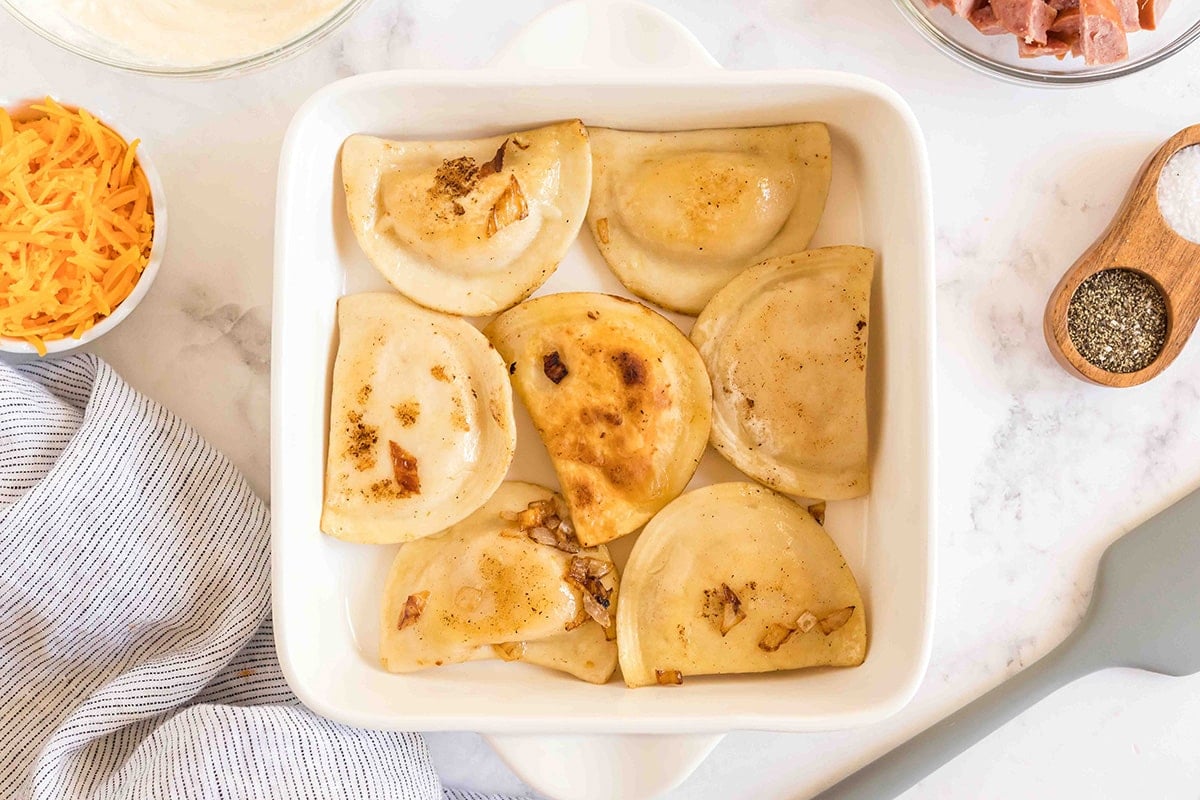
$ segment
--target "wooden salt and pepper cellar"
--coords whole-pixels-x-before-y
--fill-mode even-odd
[[[1185,345],[1200,318],[1200,245],[1184,239],[1167,224],[1160,212],[1157,193],[1159,177],[1166,164],[1177,151],[1200,143],[1200,124],[1180,131],[1165,142],[1149,160],[1106,232],[1069,269],[1051,294],[1044,317],[1044,333],[1052,354],[1071,374],[1093,383],[1111,387],[1129,387],[1143,383],[1155,377],[1170,365]],[[1068,309],[1079,285],[1098,272],[1122,267],[1148,276],[1162,293],[1167,313],[1166,338],[1156,358],[1147,366],[1135,372],[1112,372],[1092,364],[1079,353],[1068,332]]]

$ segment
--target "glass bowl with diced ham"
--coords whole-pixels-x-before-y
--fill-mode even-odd
[[[1162,62],[1200,37],[1200,0],[895,0],[897,6],[925,38],[947,55],[965,65],[1006,81],[1042,86],[1067,86],[1091,84],[1127,75]]]

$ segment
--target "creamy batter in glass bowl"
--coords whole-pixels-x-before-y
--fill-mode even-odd
[[[312,46],[345,23],[367,0],[0,0],[0,7],[49,42],[96,62],[140,74],[195,78],[228,77],[277,63]]]
[[[1068,57],[1062,61],[1046,56],[1029,59],[1018,58],[1016,38],[1012,35],[984,36],[966,19],[952,16],[946,8],[928,8],[922,0],[894,0],[895,4],[921,35],[945,55],[971,68],[1007,82],[1046,87],[1064,87],[1094,84],[1132,74],[1162,62],[1200,38],[1200,0],[1173,0],[1155,30],[1128,33],[1129,59],[1123,62],[1104,66],[1087,66],[1081,58]]]

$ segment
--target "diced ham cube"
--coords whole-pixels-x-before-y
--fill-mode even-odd
[[[1050,33],[1061,34],[1073,34],[1078,35],[1080,29],[1081,19],[1081,15],[1078,7],[1066,9],[1059,13],[1054,22],[1049,29]]]
[[[1032,58],[1041,56],[1052,55],[1061,61],[1073,49],[1070,42],[1052,33],[1048,35],[1046,44],[1028,43],[1018,38],[1018,53],[1021,58]]]
[[[1139,14],[1140,15],[1138,0],[1116,0],[1116,4],[1120,13],[1123,26],[1126,32],[1133,32],[1141,29]]]
[[[987,4],[982,0],[940,0],[941,3],[948,8],[954,14],[961,17],[969,17],[979,6]]]
[[[1066,10],[1079,8],[1079,0],[1047,0],[1048,4],[1060,14]]]
[[[1081,15],[1078,6],[1071,8],[1065,9],[1059,13],[1050,29],[1050,34],[1068,44],[1073,55],[1077,56],[1081,55],[1080,40]]]
[[[970,22],[982,33],[986,35],[999,35],[1007,33],[1007,30],[997,17],[990,5],[983,5],[975,10],[970,16]]]
[[[1148,30],[1155,30],[1164,13],[1165,13],[1169,4],[1170,0],[1139,0],[1139,20],[1141,28]]]
[[[1057,12],[1043,0],[993,0],[991,5],[998,19],[1006,30],[1016,35],[1026,43],[1046,44],[1048,29],[1053,22]]]
[[[1125,60],[1128,55],[1128,43],[1121,15],[1114,0],[1080,0],[1080,46],[1087,65],[1102,65],[1115,63]]]

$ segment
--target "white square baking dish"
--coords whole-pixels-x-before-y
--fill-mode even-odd
[[[812,71],[742,72],[503,69],[484,72],[389,72],[350,78],[320,91],[298,112],[284,144],[277,204],[274,329],[272,460],[275,631],[281,664],[294,690],[308,707],[336,721],[379,729],[470,730],[499,733],[692,733],[750,729],[810,731],[866,724],[889,716],[908,702],[924,674],[931,640],[935,486],[932,227],[928,169],[923,139],[911,112],[896,94],[876,82],[849,75]],[[343,294],[387,286],[362,255],[346,220],[338,163],[341,143],[358,131],[399,138],[465,138],[521,129],[571,117],[596,125],[651,130],[754,126],[806,121],[827,122],[834,142],[834,178],[828,206],[813,245],[862,244],[879,251],[869,370],[873,489],[869,498],[829,504],[827,526],[858,576],[868,608],[870,638],[868,659],[860,668],[688,679],[683,688],[626,689],[618,677],[601,688],[527,665],[484,661],[407,675],[388,674],[376,663],[377,611],[384,575],[397,548],[347,544],[318,531],[331,373],[336,349],[335,302]],[[606,267],[585,230],[541,293],[583,289],[628,295]],[[548,461],[522,408],[518,410],[519,453],[510,477],[556,485]],[[692,486],[741,476],[710,451]],[[622,564],[631,541],[613,548]],[[693,320],[671,316],[686,332]]]

